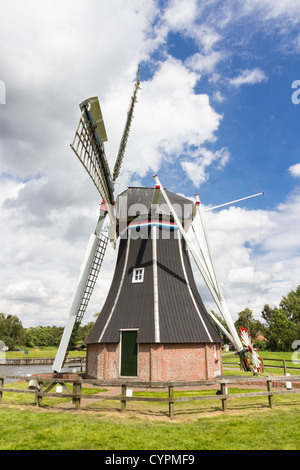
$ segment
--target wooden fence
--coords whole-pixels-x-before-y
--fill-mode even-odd
[[[295,364],[300,364],[300,360],[296,360],[276,358],[261,358],[262,364],[262,372],[264,372],[268,369],[272,368],[279,369],[283,369],[284,374],[287,374],[288,370],[295,371],[300,371],[300,367],[296,367]],[[238,367],[242,370],[244,369],[243,368],[239,361],[239,358],[236,358],[236,361],[231,361],[226,362],[226,357],[225,355],[222,361],[223,366],[230,366],[234,367],[234,366]],[[277,364],[279,365],[270,364],[266,364],[271,362],[279,363]],[[294,365],[289,365],[289,363],[291,363]]]
[[[296,367],[294,366],[295,362],[300,364],[300,360],[283,359],[265,358],[266,359],[262,359],[262,363],[263,371],[266,369],[273,368],[283,368],[284,374],[286,374],[288,370],[299,370],[300,372],[300,367]],[[280,364],[278,365],[265,364],[268,362],[277,362]],[[293,366],[290,366],[289,363],[293,363]]]
[[[34,377],[34,385],[26,389],[3,388],[4,379],[21,379],[26,381],[32,383],[33,377],[24,377],[6,376],[0,375],[0,403],[4,393],[30,393],[34,395],[34,402],[37,406],[41,406],[44,397],[64,397],[71,398],[76,410],[79,409],[81,404],[81,399],[100,400],[116,400],[121,402],[120,411],[125,413],[127,402],[135,401],[168,403],[170,419],[174,416],[174,411],[175,403],[183,402],[209,400],[221,400],[221,406],[223,411],[227,410],[228,400],[236,398],[254,397],[267,396],[269,407],[273,408],[274,404],[274,395],[283,394],[300,393],[300,388],[282,389],[273,390],[273,382],[279,382],[283,383],[288,382],[295,383],[300,382],[300,376],[252,378],[229,377],[211,381],[183,382],[145,382],[123,381],[103,381],[84,379],[80,377],[67,379],[61,378],[56,378],[46,379],[42,377]],[[174,396],[174,388],[191,387],[206,387],[212,385],[221,387],[211,395],[187,396]],[[168,389],[168,397],[149,397],[131,396],[127,393],[129,387]],[[97,394],[82,394],[82,384],[90,384],[99,387],[120,387],[120,395],[110,395],[112,396]],[[253,392],[228,394],[228,386],[233,385],[245,385],[266,386],[266,390]],[[61,387],[61,393],[54,393],[50,391],[57,385]],[[65,385],[72,383],[72,393]]]
[[[13,366],[30,365],[52,365],[54,361],[54,358],[0,358],[0,365],[5,365],[5,366],[9,365]],[[86,364],[86,357],[82,356],[76,357],[71,356],[66,358],[65,363],[66,364],[74,365],[80,367],[81,371]]]

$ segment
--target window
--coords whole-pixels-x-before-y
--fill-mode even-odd
[[[144,268],[134,268],[133,271],[132,283],[142,283],[144,278]]]

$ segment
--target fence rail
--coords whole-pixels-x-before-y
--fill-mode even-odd
[[[44,365],[53,364],[54,360],[54,358],[0,358],[0,365],[14,365],[18,366],[23,365]],[[76,357],[71,356],[66,358],[65,363],[66,364],[71,364],[75,363],[81,366],[81,367],[86,364],[86,357],[82,356]]]
[[[279,358],[261,358],[262,364],[262,372],[265,372],[265,369],[273,368],[278,369],[282,368],[284,372],[284,374],[287,374],[288,369],[292,371],[292,370],[296,371],[300,371],[300,367],[297,367],[293,364],[300,364],[300,360],[283,359]],[[236,358],[236,361],[230,361],[226,362],[226,356],[224,356],[224,360],[222,360],[223,367],[224,366],[232,366],[232,367],[236,366],[241,368],[242,370],[242,366],[240,363],[238,358]],[[275,365],[269,364],[265,364],[268,362],[277,362],[282,364]],[[292,366],[291,366],[287,363],[291,363],[294,365]]]
[[[121,402],[120,412],[126,411],[126,404],[131,401],[142,402],[159,402],[168,404],[169,408],[169,417],[173,418],[175,403],[183,402],[209,400],[221,400],[221,406],[223,411],[227,410],[228,400],[236,398],[267,396],[269,407],[273,409],[274,403],[274,395],[283,394],[300,393],[300,388],[273,390],[273,382],[279,382],[300,383],[300,376],[279,377],[249,378],[223,378],[218,380],[208,381],[186,382],[150,382],[118,381],[102,381],[85,379],[80,377],[67,379],[63,378],[56,378],[46,379],[42,377],[35,377],[35,385],[28,389],[3,388],[4,379],[13,379],[17,378],[32,383],[33,377],[8,376],[0,375],[0,404],[2,400],[3,393],[30,393],[34,395],[34,402],[37,406],[41,406],[44,397],[64,397],[71,398],[76,410],[79,409],[81,404],[81,400],[86,398],[92,400],[115,400]],[[174,397],[174,388],[190,387],[204,387],[211,385],[215,385],[220,387],[215,395],[183,396]],[[128,395],[128,387],[155,388],[168,389],[168,397],[141,397]],[[121,392],[119,396],[114,395],[82,394],[82,384],[89,384],[101,387],[121,387]],[[228,394],[227,387],[232,384],[261,385],[266,384],[266,391]],[[61,386],[61,393],[54,393],[50,391],[57,385]],[[72,392],[66,387],[68,383],[73,385]],[[63,389],[66,393],[62,393]]]

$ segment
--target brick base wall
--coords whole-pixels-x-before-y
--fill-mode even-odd
[[[222,374],[222,369],[221,348],[220,344],[138,344],[138,376],[135,380],[146,381],[183,381],[202,380],[214,378]],[[87,355],[86,376],[100,380],[112,380],[120,378],[120,344],[111,343],[109,344],[88,344],[87,351]]]

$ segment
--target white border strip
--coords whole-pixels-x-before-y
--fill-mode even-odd
[[[154,299],[154,321],[155,339],[155,343],[160,343],[160,335],[159,316],[159,312],[158,289],[158,282],[157,259],[157,227],[153,225],[152,230],[152,250],[153,272],[153,277]]]

